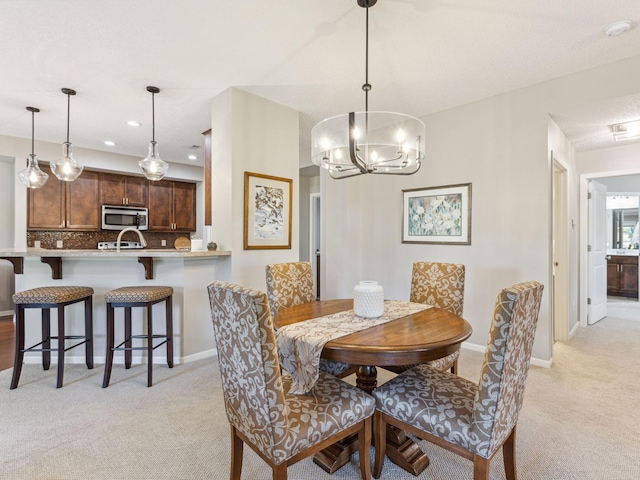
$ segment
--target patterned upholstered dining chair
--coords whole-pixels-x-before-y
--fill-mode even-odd
[[[379,478],[383,466],[387,425],[390,424],[473,461],[474,480],[488,480],[490,460],[501,446],[507,480],[516,480],[515,442],[518,414],[521,409],[543,289],[539,282],[524,282],[502,290],[497,298],[479,383],[475,384],[451,373],[420,365],[402,373],[373,392],[377,407],[374,422],[376,449],[374,477]]]
[[[271,315],[275,316],[282,309],[316,301],[314,289],[312,268],[310,262],[288,262],[290,263],[271,264],[266,266],[266,276],[267,294],[271,311]],[[330,361],[320,358],[320,369],[335,376],[342,378],[355,372],[357,367],[347,363]]]
[[[243,447],[246,442],[271,468],[273,480],[287,480],[287,467],[350,435],[357,433],[360,459],[361,479],[370,479],[371,418],[375,409],[375,402],[368,394],[322,371],[314,388],[306,395],[293,395],[288,393],[292,378],[280,370],[271,315],[266,295],[262,292],[223,282],[215,281],[208,286],[213,325],[216,340],[226,413],[231,427],[231,480],[239,480],[241,476]]]
[[[412,273],[410,296],[410,302],[428,304],[446,310],[462,317],[464,300],[465,266],[461,264],[430,262],[414,262]],[[438,370],[446,370],[450,369],[452,373],[457,373],[457,361],[460,354],[459,350],[442,358],[428,362],[427,365]],[[397,373],[410,369],[416,365],[408,365],[404,366],[383,367]]]

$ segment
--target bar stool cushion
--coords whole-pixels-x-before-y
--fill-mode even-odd
[[[93,295],[94,291],[93,288],[78,286],[54,286],[50,287],[43,287],[17,292],[12,296],[14,304],[59,304],[82,299],[89,296]]]
[[[105,302],[110,303],[136,303],[151,302],[171,296],[173,293],[173,288],[165,286],[125,286],[105,293]]]

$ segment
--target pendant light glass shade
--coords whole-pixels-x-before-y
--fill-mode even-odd
[[[76,94],[75,90],[64,88],[61,91],[67,96],[68,100],[67,125],[67,138],[62,147],[62,155],[58,161],[51,163],[51,167],[54,174],[59,180],[66,181],[73,181],[83,172],[83,166],[76,161],[73,155],[73,147],[69,140],[70,101],[70,96]]]
[[[33,107],[26,107],[26,109],[32,113],[32,151],[27,160],[27,169],[20,171],[18,175],[20,179],[27,188],[40,188],[45,184],[49,176],[39,168],[38,159],[34,152],[34,113],[41,111],[37,108]]]
[[[168,172],[169,164],[161,159],[158,152],[157,142],[155,140],[155,94],[160,92],[159,88],[151,86],[148,86],[146,90],[152,94],[152,140],[149,144],[148,156],[139,162],[139,166],[146,178],[153,181],[161,180],[166,174]]]
[[[369,8],[376,4],[378,0],[357,0],[358,5],[366,9],[366,35],[365,82],[361,87],[365,94],[365,112],[352,112],[323,120],[312,129],[312,163],[326,169],[332,178],[338,179],[365,174],[383,174],[410,175],[418,171],[425,156],[425,124],[418,119],[401,113],[368,111],[368,93],[372,87],[368,80],[368,35],[369,27],[368,16]]]

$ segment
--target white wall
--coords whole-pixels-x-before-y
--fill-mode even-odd
[[[365,176],[334,182],[321,173],[321,189],[323,201],[323,296],[328,298],[351,297],[354,284],[361,279],[374,279],[383,283],[386,298],[408,299],[412,261],[425,260],[465,263],[467,269],[464,315],[474,329],[470,344],[485,346],[496,295],[504,287],[524,280],[536,280],[546,284],[532,356],[543,362],[552,359],[552,329],[549,297],[551,273],[551,217],[549,115],[571,108],[637,93],[640,88],[636,79],[640,77],[640,56],[518,90],[424,117],[427,128],[426,162],[417,174],[407,177]],[[403,189],[472,182],[472,246],[410,245],[401,243],[401,193]],[[575,278],[569,290],[575,295]],[[575,172],[570,172],[575,183]]]
[[[14,168],[14,158],[0,156],[0,206],[0,247],[7,247],[12,248],[14,244],[14,186],[13,182]],[[9,314],[13,309],[13,305],[11,300],[11,296],[14,292],[14,280],[13,267],[8,261],[0,261],[0,314]]]
[[[607,193],[636,193],[640,192],[640,175],[624,175],[626,176],[607,177],[599,179],[598,182],[604,184],[607,188]],[[639,155],[637,164],[640,166],[640,157]]]
[[[230,88],[214,98],[212,113],[212,220],[212,238],[218,243],[219,249],[232,250],[232,256],[220,262],[215,278],[262,290],[266,290],[265,275],[265,264],[297,261],[299,256],[299,210],[298,149],[299,115],[297,111],[235,88]],[[243,250],[244,206],[244,175],[246,171],[293,179],[292,212],[292,249],[262,250]]]

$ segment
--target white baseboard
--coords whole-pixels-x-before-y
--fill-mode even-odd
[[[184,357],[174,357],[174,365],[189,363],[202,359],[217,356],[217,349],[213,349]],[[41,352],[36,354],[25,354],[24,359],[24,364],[42,364],[42,359]],[[65,363],[72,364],[85,364],[85,359],[84,355],[65,355]],[[147,364],[146,357],[135,357],[131,360],[133,365]],[[153,364],[166,364],[166,358],[162,356],[158,356],[153,358]],[[114,356],[114,365],[124,365],[124,356]],[[94,356],[94,364],[105,364],[105,357],[101,356]],[[52,351],[51,360],[51,364],[57,364],[57,354]]]
[[[14,312],[13,310],[8,310],[10,311],[0,311],[0,316],[13,316]]]
[[[577,330],[580,326],[580,322],[576,322],[575,324],[569,333],[568,338],[571,339]]]
[[[483,353],[485,352],[486,346],[483,346],[466,342],[463,342],[461,348],[472,351]],[[553,358],[546,360],[541,359],[533,357],[531,359],[531,364],[542,367],[549,368],[553,365]]]

